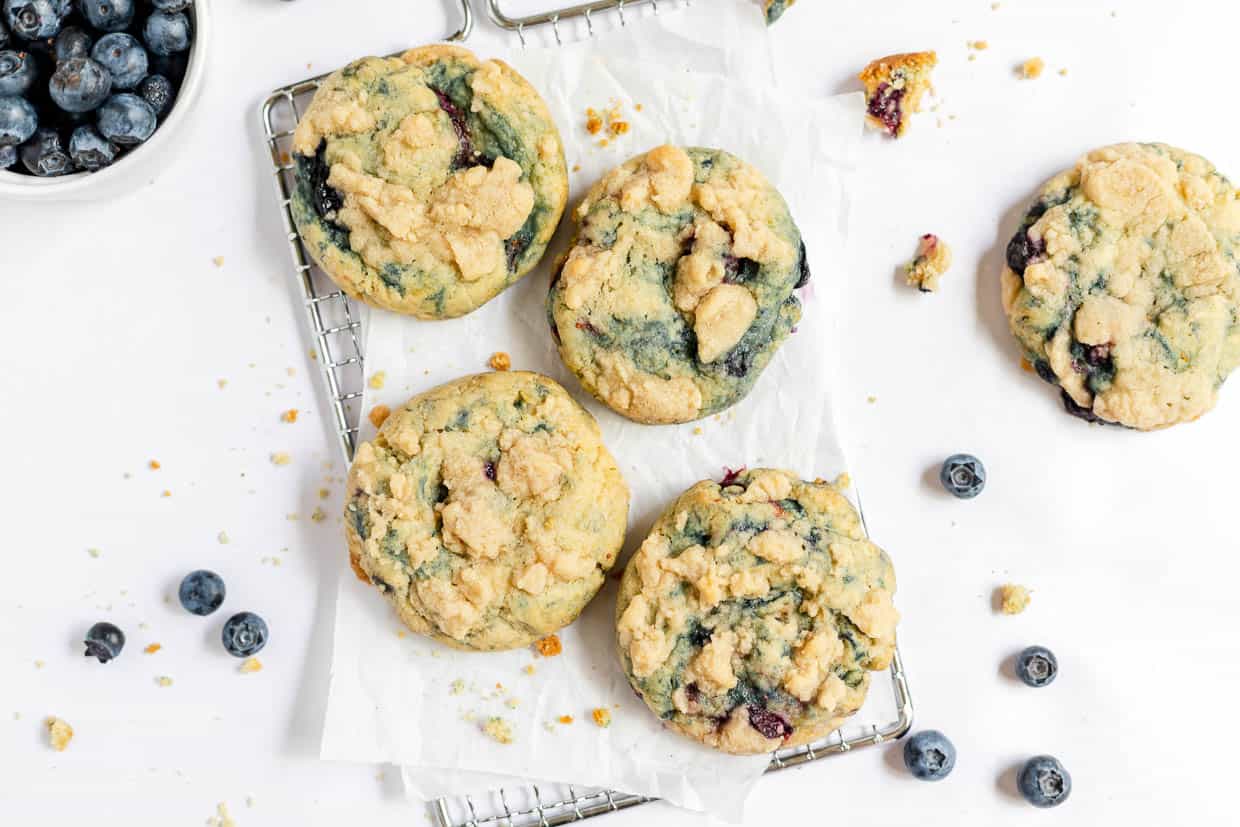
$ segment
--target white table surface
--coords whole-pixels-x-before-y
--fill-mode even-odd
[[[763,780],[747,823],[1007,824],[1033,818],[1060,823],[1227,823],[1234,787],[1234,699],[1240,691],[1234,586],[1240,567],[1235,528],[1240,391],[1225,387],[1217,409],[1198,423],[1151,435],[1087,426],[1062,414],[1051,390],[1020,369],[999,308],[997,268],[1019,211],[1042,181],[1092,145],[1136,138],[1182,144],[1240,176],[1232,84],[1239,7],[1205,0],[1005,0],[996,12],[988,0],[802,0],[773,31],[788,82],[824,92],[854,89],[853,74],[872,56],[917,48],[938,48],[942,111],[919,118],[905,141],[867,140],[853,223],[854,253],[844,319],[844,411],[870,528],[900,571],[901,642],[922,726],[946,730],[961,753],[955,774],[938,786],[910,780],[893,747],[876,748]],[[340,463],[315,382],[257,130],[256,107],[267,89],[353,58],[443,36],[451,16],[447,2],[222,0],[212,72],[181,156],[139,191],[110,203],[71,205],[0,204],[0,269],[7,287],[3,345],[6,549],[0,593],[0,806],[9,824],[202,824],[226,800],[239,825],[426,824],[426,814],[406,804],[393,769],[322,763],[316,758],[330,647],[331,601],[340,560]],[[165,600],[184,571],[215,568],[228,578],[229,608],[261,611],[273,629],[261,674],[241,676],[216,641],[220,619],[196,620]],[[1059,755],[1076,779],[1069,804],[1038,816],[1014,795],[1012,766],[1038,751]],[[920,296],[895,275],[927,230],[952,243],[957,259],[940,295]],[[962,449],[982,456],[992,475],[985,494],[967,504],[945,497],[931,477],[943,455]],[[1062,675],[1050,689],[1029,690],[1000,670],[1005,657],[1035,641],[1057,651]],[[81,657],[79,637],[97,619],[117,621],[130,635],[124,657],[104,667]],[[1010,579],[1034,588],[1033,606],[1016,619],[992,614],[991,589]],[[655,804],[600,823],[680,826],[703,821]],[[51,713],[69,720],[78,735],[65,754],[47,748],[40,721]],[[1039,54],[1049,69],[1038,81],[1015,80],[1011,67]],[[969,63],[965,40],[987,39],[991,47]],[[292,465],[272,466],[273,451],[289,451]],[[320,524],[308,518],[320,503],[332,517]],[[303,412],[294,425],[278,419],[290,407]]]

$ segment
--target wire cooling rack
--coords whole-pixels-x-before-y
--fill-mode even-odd
[[[311,260],[297,232],[291,210],[295,167],[292,157],[292,134],[299,118],[326,75],[319,75],[274,90],[261,105],[261,124],[296,281],[303,301],[313,356],[319,365],[322,388],[328,400],[338,443],[346,463],[352,460],[359,430],[364,364],[362,333],[367,309],[344,294]],[[646,803],[654,799],[616,791],[560,785],[528,785],[494,790],[484,796],[464,796],[436,799],[432,808],[439,827],[556,827]],[[912,727],[913,703],[898,648],[889,669],[891,697],[883,697],[873,691],[857,718],[864,718],[876,703],[885,709],[870,713],[881,723],[847,724],[816,743],[773,753],[767,774],[901,738]],[[649,5],[657,11],[659,0],[598,0],[544,13],[515,18],[504,15],[500,0],[487,0],[490,19],[503,28],[518,33],[524,43],[524,28],[550,24],[559,40],[559,23],[584,17],[592,35],[591,15]],[[470,0],[460,0],[460,27],[446,39],[460,42],[469,37],[474,21]]]

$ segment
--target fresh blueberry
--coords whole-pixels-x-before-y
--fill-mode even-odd
[[[92,26],[106,32],[118,32],[127,28],[133,20],[134,14],[134,0],[80,0],[80,6],[83,13]]]
[[[35,132],[38,126],[38,118],[35,108],[23,98],[12,96],[0,96],[0,146],[18,145],[28,140]]]
[[[985,488],[986,476],[985,467],[979,459],[969,454],[955,454],[945,460],[940,471],[940,481],[944,488],[955,497],[962,499],[969,499],[977,496]]]
[[[953,744],[942,732],[935,730],[924,730],[913,735],[905,742],[903,750],[904,763],[912,775],[919,780],[938,781],[949,775],[953,769],[956,761],[956,750]]]
[[[36,78],[37,72],[34,59],[30,53],[8,50],[0,52],[0,96],[24,96],[33,85]]]
[[[249,657],[258,653],[266,645],[268,634],[268,626],[262,618],[251,612],[241,612],[230,617],[225,623],[222,634],[223,645],[228,652],[237,657]]]
[[[156,12],[148,18],[143,28],[143,39],[152,53],[163,56],[167,56],[187,50],[190,44],[190,29],[188,17],[182,13]]]
[[[1046,808],[1057,806],[1068,799],[1072,787],[1071,776],[1057,759],[1048,755],[1040,755],[1030,759],[1025,763],[1018,776],[1018,787],[1023,797],[1035,807]]]
[[[117,626],[108,622],[98,622],[89,629],[84,640],[86,657],[96,657],[100,663],[106,663],[119,656],[125,644],[125,635]]]
[[[15,36],[28,40],[44,39],[53,37],[59,32],[63,16],[61,3],[54,0],[5,0],[4,4],[5,20]]]
[[[16,146],[6,145],[8,146],[0,146],[0,170],[7,170],[17,163],[18,159],[18,151]]]
[[[98,110],[98,127],[101,134],[119,145],[128,146],[139,144],[151,136],[156,129],[156,114],[150,104],[135,94],[123,93],[110,97]]]
[[[92,48],[91,57],[105,67],[112,75],[114,88],[120,90],[129,90],[135,88],[146,75],[148,70],[148,56],[140,43],[131,35],[123,33],[112,33],[104,36]]]
[[[138,91],[140,96],[150,104],[158,116],[162,116],[168,109],[173,99],[175,93],[172,83],[165,77],[161,75],[150,75],[141,82]]]
[[[72,172],[72,162],[69,156],[64,150],[59,134],[56,130],[48,128],[40,128],[31,140],[22,145],[20,152],[21,161],[31,174],[42,177],[54,177]]]
[[[218,609],[224,601],[226,592],[224,581],[218,574],[207,570],[196,570],[187,575],[182,581],[179,588],[179,599],[182,606],[190,613],[201,616],[209,615]]]
[[[81,126],[73,131],[69,144],[69,154],[77,169],[93,172],[110,165],[119,154],[119,148],[103,137],[91,126]]]
[[[1015,668],[1017,676],[1027,685],[1033,687],[1044,687],[1053,682],[1057,676],[1058,670],[1057,659],[1049,649],[1041,646],[1029,646],[1018,655]]]
[[[104,67],[91,58],[71,58],[60,63],[53,74],[49,83],[50,96],[56,105],[67,112],[79,113],[92,111],[100,106],[110,95],[112,86],[112,77]]]
[[[53,47],[53,53],[57,63],[73,58],[84,58],[89,57],[93,39],[90,34],[80,27],[70,27],[65,29],[56,37]]]
[[[179,12],[184,11],[189,8],[191,4],[191,0],[151,0],[151,4],[156,10],[167,12]]]

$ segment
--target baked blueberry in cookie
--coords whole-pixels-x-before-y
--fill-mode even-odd
[[[599,590],[623,543],[630,495],[592,417],[555,382],[535,373],[508,371],[469,376],[424,393],[390,414],[373,441],[361,444],[349,473],[345,524],[353,570],[381,591],[409,629],[461,649],[496,650],[526,646],[572,622]]]
[[[896,578],[887,554],[867,540],[856,511],[838,489],[824,482],[805,482],[787,471],[754,468],[730,477],[726,484],[703,480],[684,493],[663,513],[624,571],[617,609],[618,643],[622,665],[635,691],[670,728],[717,749],[736,754],[754,754],[811,742],[828,735],[863,704],[872,670],[886,669],[894,653],[897,616],[892,600]]]
[[[864,85],[867,104],[867,122],[872,126],[885,132],[893,138],[901,137],[908,128],[908,115],[919,111],[922,98],[932,87],[930,75],[937,63],[937,54],[933,51],[891,55],[875,60],[866,66],[859,76]]]
[[[611,171],[591,189],[575,211],[576,239],[554,278],[548,298],[548,318],[564,362],[592,394],[620,414],[643,423],[685,423],[717,412],[741,401],[801,317],[801,304],[792,291],[809,279],[804,243],[783,199],[758,170],[723,150],[659,146]]]
[[[1011,329],[1040,377],[1060,388],[1066,410],[1082,419],[1150,430],[1196,419],[1214,406],[1219,387],[1240,361],[1240,201],[1232,184],[1202,157],[1162,144],[1121,144],[1095,150],[1046,185],[1007,247],[1001,295]]]
[[[498,60],[479,61],[470,51],[454,46],[430,46],[412,50],[397,58],[363,58],[331,75],[322,85],[294,133],[296,188],[291,207],[303,241],[315,261],[350,295],[374,305],[426,319],[452,318],[471,312],[528,273],[539,262],[563,212],[567,197],[567,173],[560,136],[541,97],[518,73]]]

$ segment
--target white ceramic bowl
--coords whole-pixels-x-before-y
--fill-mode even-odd
[[[190,117],[203,82],[212,31],[210,0],[195,0],[189,11],[193,14],[194,36],[185,75],[172,109],[150,138],[108,167],[96,172],[80,172],[62,176],[44,178],[0,169],[0,199],[47,200],[93,200],[115,196],[134,188],[147,180],[171,158],[176,136]]]

